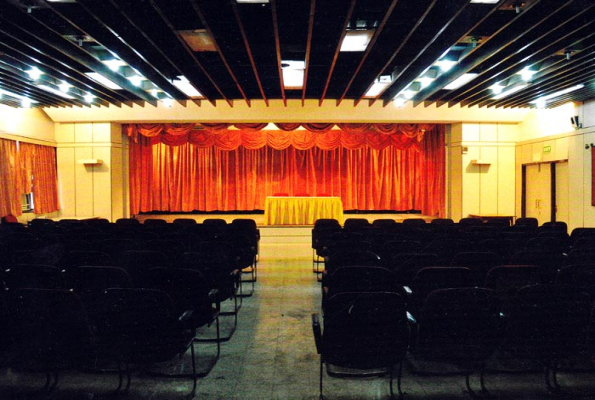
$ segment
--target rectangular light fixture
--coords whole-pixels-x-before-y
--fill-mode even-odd
[[[474,79],[478,74],[476,73],[466,73],[448,84],[442,89],[449,90],[455,90],[463,86]]]
[[[176,80],[173,80],[172,84],[185,94],[191,98],[203,98],[202,94],[191,84],[185,76],[178,76]]]
[[[269,2],[269,0],[237,0],[237,3],[242,4],[242,3],[263,4],[268,4]]]
[[[571,92],[584,88],[584,84],[579,84],[550,94],[539,98],[536,100],[530,102],[532,103],[536,103],[539,101],[546,101],[553,98],[558,97]]]
[[[282,68],[284,88],[287,89],[299,89],[303,88],[304,75],[305,67],[305,61],[287,60],[283,60],[281,63]]]
[[[55,89],[47,85],[37,85],[37,87],[41,89],[59,96],[68,99],[74,99],[74,97],[60,90]]]
[[[471,0],[470,3],[473,4],[496,4],[501,0]]]
[[[341,45],[340,52],[360,52],[365,51],[371,40],[374,34],[375,30],[373,29],[365,29],[361,30],[347,30],[346,34]]]
[[[368,91],[364,95],[365,98],[375,98],[383,92],[391,84],[392,80],[391,75],[382,75],[375,81]]]
[[[95,72],[90,72],[84,74],[88,76],[88,77],[105,86],[110,89],[115,90],[122,90],[122,88],[110,80],[99,74]]]
[[[492,99],[498,100],[513,94],[519,91],[524,89],[528,86],[530,85],[526,84],[522,84],[513,87],[507,90],[503,91],[495,96],[492,97]]]
[[[22,100],[28,99],[27,97],[7,90],[3,89],[0,88],[0,94],[9,96],[10,97],[11,97]],[[36,101],[31,100],[31,103],[36,103]]]

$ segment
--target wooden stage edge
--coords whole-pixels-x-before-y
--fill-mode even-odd
[[[208,218],[220,218],[226,220],[229,224],[233,219],[240,218],[250,218],[255,220],[257,226],[262,227],[290,228],[301,227],[310,227],[313,225],[267,225],[265,222],[265,215],[262,213],[242,213],[238,214],[224,213],[200,214],[139,214],[132,217],[142,222],[146,219],[151,218],[159,218],[171,222],[177,218],[188,218],[196,220],[199,224]],[[344,219],[351,218],[364,218],[371,222],[377,219],[393,219],[397,222],[401,222],[406,219],[415,218],[421,218],[429,222],[436,218],[420,214],[404,213],[388,213],[344,213]]]

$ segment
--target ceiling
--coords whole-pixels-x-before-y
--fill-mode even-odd
[[[582,102],[595,96],[595,0],[500,0],[265,0],[4,0],[0,2],[0,103],[13,107],[126,106],[178,102],[185,106],[189,102],[244,102],[301,99],[340,103],[344,101],[390,104],[410,102],[414,105],[549,108],[571,101]],[[351,39],[359,40],[362,33],[370,41],[357,50],[345,48]],[[469,82],[456,88],[465,77]]]

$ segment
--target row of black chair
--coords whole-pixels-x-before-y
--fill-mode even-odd
[[[484,378],[487,361],[498,353],[509,354],[516,358],[534,361],[541,365],[548,390],[557,394],[562,389],[556,380],[560,362],[576,355],[588,360],[594,349],[593,336],[595,324],[591,317],[592,302],[589,296],[570,285],[530,285],[522,288],[516,293],[510,308],[504,314],[492,290],[484,288],[463,288],[441,289],[431,292],[421,308],[414,314],[408,313],[405,295],[393,292],[349,292],[337,293],[328,299],[324,311],[323,330],[318,315],[313,315],[313,328],[317,351],[320,355],[320,397],[323,395],[324,365],[330,376],[390,375],[390,393],[393,397],[393,373],[398,372],[398,394],[402,397],[401,380],[403,363],[406,359],[413,364],[420,360],[455,366],[465,377],[466,387],[470,394],[475,395],[470,383],[470,375],[479,372],[481,393],[487,394]]]

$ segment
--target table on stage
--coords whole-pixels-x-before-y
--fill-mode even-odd
[[[317,219],[326,218],[333,218],[338,220],[341,225],[343,222],[343,207],[340,197],[299,197],[277,196],[268,196],[265,202],[265,221],[267,225],[313,225]]]

